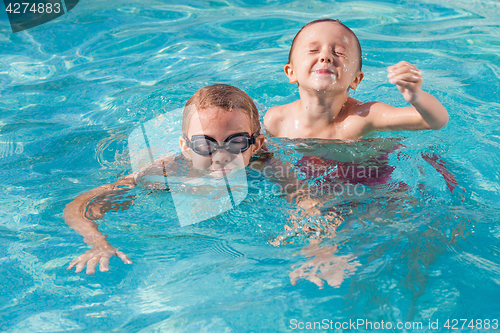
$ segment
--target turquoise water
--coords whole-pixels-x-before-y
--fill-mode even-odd
[[[190,1],[182,2],[81,1],[72,11],[56,20],[24,32],[12,34],[5,12],[0,9],[0,189],[0,265],[0,330],[6,332],[66,332],[70,331],[165,332],[252,332],[299,331],[298,323],[329,321],[340,323],[358,320],[393,323],[394,327],[383,331],[416,331],[395,328],[396,323],[423,322],[422,332],[450,331],[443,326],[449,318],[474,320],[474,328],[465,326],[464,331],[496,331],[477,326],[478,321],[500,319],[499,174],[498,93],[500,89],[500,4],[496,1],[260,1]],[[112,257],[109,272],[90,275],[65,270],[71,260],[87,250],[81,236],[66,226],[61,211],[76,195],[103,184],[112,182],[131,171],[128,137],[138,126],[163,114],[178,134],[180,114],[175,111],[202,85],[225,82],[244,89],[256,102],[262,116],[269,107],[297,99],[296,87],[289,84],[282,70],[292,38],[303,24],[320,17],[339,18],[356,32],[362,45],[365,78],[354,96],[361,101],[377,100],[397,106],[406,105],[398,91],[387,82],[385,67],[405,59],[424,71],[424,89],[437,96],[450,112],[450,123],[440,132],[374,134],[374,140],[345,145],[337,142],[301,143],[272,139],[269,145],[283,160],[296,161],[304,154],[321,155],[324,151],[349,152],[355,159],[365,158],[395,144],[388,163],[395,168],[388,183],[371,187],[361,196],[335,198],[321,209],[322,216],[333,206],[346,218],[335,237],[322,241],[321,249],[335,249],[334,272],[350,271],[336,288],[326,285],[322,288],[303,278],[292,286],[289,275],[296,267],[310,261],[301,250],[310,240],[298,235],[290,243],[275,248],[267,242],[281,234],[295,204],[278,193],[263,190],[272,180],[256,177],[256,184],[237,208],[208,220],[180,228],[170,193],[137,191],[137,200],[129,210],[108,213],[99,224],[109,241],[135,261],[129,266]],[[441,173],[425,159],[436,156],[457,182],[451,191]],[[364,326],[345,331],[372,331]],[[429,321],[439,325],[428,328]]]

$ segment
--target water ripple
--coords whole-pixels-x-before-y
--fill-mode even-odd
[[[497,0],[337,1],[257,1],[243,0],[178,2],[145,0],[140,2],[98,0],[79,3],[75,9],[58,19],[21,33],[12,34],[5,18],[0,23],[0,153],[1,175],[0,221],[3,236],[1,274],[8,293],[2,305],[2,330],[139,330],[147,328],[177,331],[206,328],[262,331],[264,325],[276,323],[282,332],[291,317],[317,319],[313,316],[343,319],[362,313],[370,320],[470,314],[470,309],[493,315],[490,287],[498,288],[497,227],[500,189],[498,185],[500,134],[496,126],[500,105],[496,92],[500,91],[500,8]],[[285,163],[294,163],[304,154],[357,161],[378,157],[387,147],[402,144],[389,155],[388,163],[396,168],[389,183],[367,192],[362,198],[332,198],[320,210],[320,215],[335,207],[347,217],[337,235],[322,245],[339,245],[341,254],[355,256],[362,266],[338,288],[320,289],[305,279],[292,287],[289,280],[290,265],[308,262],[299,252],[308,239],[296,237],[294,243],[275,248],[267,242],[282,233],[295,204],[261,188],[271,180],[258,178],[246,201],[227,214],[184,229],[179,227],[169,193],[139,194],[131,209],[107,215],[98,227],[109,234],[111,242],[133,257],[134,265],[126,266],[114,257],[109,273],[88,276],[64,271],[69,260],[88,249],[79,236],[64,224],[61,210],[80,193],[113,181],[128,171],[127,137],[138,125],[164,114],[174,133],[180,125],[180,108],[200,86],[224,82],[246,90],[258,105],[262,115],[270,106],[292,102],[298,97],[296,86],[290,85],[282,70],[292,39],[303,24],[321,17],[339,18],[357,33],[363,48],[365,77],[355,97],[363,101],[378,100],[398,106],[407,105],[396,88],[387,82],[385,67],[403,59],[414,63],[424,71],[424,89],[436,95],[450,111],[450,124],[441,131],[420,133],[382,133],[367,141],[354,143],[271,140],[269,145]],[[422,156],[434,155],[459,183],[451,192],[442,174]]]

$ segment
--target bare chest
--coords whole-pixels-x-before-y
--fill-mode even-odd
[[[365,133],[365,124],[360,117],[354,116],[349,116],[341,121],[332,123],[325,126],[306,126],[295,119],[291,119],[288,121],[283,123],[281,129],[279,136],[291,138],[312,138],[327,139],[350,140],[360,139]]]

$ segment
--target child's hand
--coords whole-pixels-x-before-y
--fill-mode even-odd
[[[411,104],[414,104],[418,99],[422,91],[421,87],[423,80],[422,76],[422,72],[413,65],[405,61],[402,61],[397,64],[393,66],[390,66],[387,68],[388,72],[389,83],[396,84],[399,90],[403,95],[404,99]]]
[[[303,249],[300,253],[304,253],[306,257],[314,257],[311,260],[303,264],[298,268],[294,269],[289,275],[292,286],[295,285],[299,279],[306,279],[314,283],[322,289],[324,285],[324,279],[331,286],[335,288],[339,287],[346,277],[354,273],[356,266],[360,265],[358,261],[352,261],[348,256],[336,256],[337,248],[332,246],[327,246],[322,248],[316,247]]]
[[[86,274],[94,274],[96,265],[99,263],[100,265],[99,267],[101,272],[109,271],[109,259],[113,256],[117,256],[121,258],[125,264],[132,264],[132,262],[123,252],[119,251],[108,243],[106,246],[95,245],[92,249],[87,251],[82,255],[72,261],[68,266],[67,270],[71,270],[76,264],[76,273],[80,273],[87,264]]]

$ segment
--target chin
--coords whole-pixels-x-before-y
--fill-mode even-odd
[[[332,85],[330,84],[326,84],[322,85],[317,85],[309,88],[309,90],[315,91],[317,92],[321,92],[323,93],[328,92],[332,90]]]

